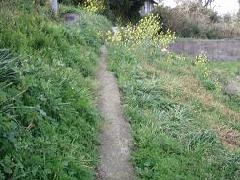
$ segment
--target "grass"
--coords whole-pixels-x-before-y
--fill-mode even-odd
[[[40,10],[39,14],[35,12],[32,1],[3,1],[0,5],[0,84],[0,179],[95,179],[95,169],[98,159],[98,135],[101,118],[96,107],[95,96],[96,92],[95,75],[99,57],[99,48],[104,42],[101,33],[112,26],[104,17],[87,13],[81,10],[77,10],[80,15],[81,21],[79,25],[73,26],[67,26],[59,19],[52,19],[44,7]],[[61,13],[66,12],[66,7],[61,9]]]
[[[229,81],[233,80],[238,76],[240,75],[240,63],[237,61],[232,61],[228,62],[210,62],[209,64],[210,70],[211,68],[213,78],[218,79],[218,80],[222,87],[224,89],[227,84],[228,84]],[[222,95],[221,93],[220,99],[232,109],[238,112],[240,112],[240,97],[238,96],[230,96],[225,93],[224,94],[224,90],[223,91]]]
[[[193,63],[193,60],[172,54],[164,54],[158,51],[154,53],[142,47],[130,51],[125,46],[117,45],[111,42],[108,46],[110,55],[110,67],[116,74],[122,93],[122,98],[125,114],[131,125],[135,141],[135,147],[133,151],[133,160],[137,174],[139,179],[238,179],[240,170],[240,138],[240,113],[236,110],[228,105],[224,99],[224,92],[219,88],[220,82],[215,80],[212,72],[212,68],[220,70],[221,66],[217,67],[216,64],[212,67],[207,64],[199,67]],[[211,73],[208,77],[204,76],[205,65]],[[234,104],[239,110],[239,105]]]
[[[102,32],[110,29],[111,25],[103,16],[95,15],[76,8],[61,6],[61,15],[65,12],[74,12],[80,14],[80,23],[75,26],[66,26],[60,18],[53,19],[46,8],[41,8],[39,13],[34,12],[31,1],[16,0],[18,1],[2,1],[0,12],[0,134],[0,179],[95,179],[95,169],[98,159],[98,135],[101,118],[96,107],[96,93],[95,76],[99,55],[99,48],[104,42]],[[240,171],[240,125],[239,98],[226,96],[221,88],[228,80],[239,74],[239,66],[238,62],[228,63],[205,63],[197,65],[192,59],[188,59],[172,54],[164,54],[158,51],[149,51],[142,46],[131,51],[124,46],[109,43],[110,68],[116,73],[122,93],[122,100],[125,113],[131,125],[135,141],[135,146],[133,152],[133,161],[139,179],[238,179]]]
[[[226,82],[226,80],[230,80],[235,78],[236,76],[240,74],[240,65],[239,61],[221,61],[219,62],[210,62],[210,66],[213,72],[219,76],[221,81],[224,82]]]

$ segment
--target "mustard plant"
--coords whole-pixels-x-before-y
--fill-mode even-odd
[[[195,63],[194,63],[197,68],[202,74],[204,78],[208,78],[209,77],[209,73],[210,73],[209,69],[207,65],[208,61],[208,59],[206,55],[207,54],[201,53],[200,54],[196,56],[195,61]]]
[[[106,9],[106,4],[105,0],[86,0],[84,4],[86,10],[90,12],[97,13],[103,13]]]
[[[217,94],[221,93],[222,89],[222,86],[218,79],[212,79],[212,73],[209,67],[209,61],[206,55],[207,54],[201,53],[197,56],[196,55],[195,61],[194,63],[198,72],[201,76],[205,85],[208,88],[206,89],[212,90],[214,89]]]
[[[171,43],[176,39],[175,34],[168,30],[166,34],[165,34],[160,30],[162,29],[159,16],[151,14],[151,15],[147,16],[142,19],[135,25],[130,24],[125,27],[120,28],[119,31],[114,34],[109,31],[107,34],[107,40],[110,42],[121,43],[128,46],[129,47],[134,48],[139,46],[143,46],[157,48],[161,48],[163,49],[168,47],[170,43]]]

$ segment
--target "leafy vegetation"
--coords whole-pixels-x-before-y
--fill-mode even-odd
[[[232,61],[228,62],[210,62],[209,65],[210,70],[211,68],[212,74],[212,79],[217,79],[219,83],[222,87],[222,90],[229,82],[229,81],[233,80],[238,76],[240,75],[240,63],[236,61]],[[240,97],[238,96],[232,96],[228,95],[225,93],[224,93],[220,96],[222,100],[222,101],[227,104],[230,108],[238,112],[240,112]]]
[[[169,29],[172,31],[176,32],[177,35],[183,37],[206,38],[210,39],[227,38],[238,38],[240,34],[239,27],[240,27],[239,23],[236,18],[235,18],[230,15],[221,16],[216,12],[212,9],[204,6],[198,2],[190,1],[182,1],[184,2],[174,8],[171,8],[163,6],[159,6],[154,10],[154,14],[159,15],[163,24],[163,30],[166,31]]]
[[[123,38],[115,40],[113,35],[114,40],[108,43],[110,62],[110,67],[116,74],[123,96],[122,98],[124,110],[127,118],[130,122],[135,140],[135,146],[133,154],[133,160],[139,179],[238,179],[240,170],[240,153],[239,149],[240,141],[240,125],[239,121],[240,117],[239,111],[236,110],[223,100],[225,96],[222,90],[222,85],[220,80],[215,78],[215,73],[204,55],[200,55],[195,59],[191,59],[176,55],[169,52],[163,52],[159,51],[158,47],[150,46],[145,46],[142,41],[134,46]],[[169,40],[168,36],[163,37]],[[239,109],[239,104],[235,106]]]
[[[158,0],[158,6],[155,6],[153,13],[159,15],[162,25],[164,32],[166,32],[170,29],[172,32],[176,32],[177,35],[183,37],[206,38],[210,39],[227,38],[237,38],[240,36],[239,13],[234,15],[229,14],[221,15],[215,10],[214,5],[214,0],[208,0],[204,1],[198,0],[177,0],[178,4],[176,7],[172,8],[164,6],[165,0]],[[88,11],[100,13],[106,15],[110,19],[117,25],[125,25],[129,23],[137,23],[141,18],[140,11],[144,4],[145,0],[77,0],[59,0],[59,2],[69,5],[81,6],[85,6]],[[46,0],[38,0],[43,2]]]
[[[94,78],[99,55],[99,48],[104,42],[104,32],[110,29],[111,25],[106,18],[76,8],[61,6],[60,15],[70,12],[78,13],[80,17],[80,22],[74,26],[65,25],[61,18],[52,18],[46,7],[35,10],[34,4],[30,0],[0,1],[1,8],[0,13],[0,179],[94,179],[98,155],[97,150],[99,126],[101,118],[96,107],[95,96],[96,85]],[[165,48],[175,39],[175,35],[166,29],[166,33],[162,33],[163,28],[157,16],[150,15],[142,19],[139,23],[122,28],[115,34],[107,33],[110,62],[110,68],[115,72],[123,95],[122,99],[125,113],[131,125],[135,141],[135,146],[133,152],[133,161],[139,179],[238,179],[240,171],[240,114],[239,110],[240,102],[239,97],[234,97],[224,94],[223,87],[226,82],[239,74],[239,63],[209,63],[205,55],[201,54],[194,59],[188,58],[167,52]],[[123,5],[117,1],[112,1],[112,7],[117,6],[116,17],[121,17],[122,13],[130,12],[132,1],[124,1]],[[96,6],[98,1],[92,1],[84,6],[91,12],[101,12],[105,10],[104,5]],[[143,1],[135,1],[134,8],[139,8]],[[70,0],[65,2],[77,4],[84,1]],[[131,13],[127,14],[127,18],[132,17]]]
[[[157,50],[157,48],[166,48],[169,44],[175,40],[175,35],[169,31],[165,34],[161,32],[161,25],[159,22],[159,16],[150,15],[143,18],[135,25],[129,25],[125,27],[120,28],[117,32],[113,34],[112,32],[108,31],[107,36],[107,41],[116,43],[117,44],[126,46],[130,49],[134,49],[138,47],[139,46],[144,46],[144,47],[152,49]]]
[[[80,15],[81,19],[80,25],[72,26],[67,26],[59,19],[53,20],[49,17],[47,12],[43,9],[38,13],[34,12],[32,1],[27,1],[1,1],[0,18],[0,136],[0,179],[94,179],[95,174],[94,170],[98,158],[97,151],[99,123],[101,119],[95,104],[95,90],[94,79],[95,69],[98,62],[99,52],[99,48],[103,42],[103,39],[100,31],[110,28],[110,23],[103,17],[86,13],[81,11]]]
[[[213,72],[215,74],[216,74],[223,83],[226,83],[227,80],[230,80],[234,78],[238,75],[240,74],[240,63],[237,61],[216,61],[218,62],[214,61],[213,62],[209,62],[209,66]]]
[[[125,1],[119,0],[71,0],[60,0],[59,2],[69,5],[76,5],[74,6],[82,5],[86,5],[88,10],[92,11],[93,12],[97,12],[102,13],[108,16],[109,19],[116,21],[120,23],[138,20],[140,19],[140,16],[139,11],[143,4],[144,4],[144,0],[123,0]]]

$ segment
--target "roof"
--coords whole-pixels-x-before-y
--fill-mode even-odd
[[[149,1],[155,4],[159,4],[159,0],[147,0],[145,1]]]

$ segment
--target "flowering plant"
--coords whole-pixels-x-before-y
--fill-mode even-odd
[[[163,49],[168,47],[170,43],[171,43],[176,39],[175,34],[168,30],[166,34],[161,31],[162,28],[159,19],[160,19],[158,15],[150,15],[148,16],[147,16],[142,19],[135,25],[130,24],[125,27],[120,28],[118,32],[114,33],[114,34],[109,31],[107,34],[107,40],[111,42],[122,43],[126,45],[129,45],[133,47],[135,46],[142,45],[150,47],[159,47]]]
[[[90,12],[97,13],[103,13],[106,9],[106,4],[105,0],[86,0],[84,4],[86,10]]]
[[[194,64],[195,64],[197,68],[202,74],[204,78],[208,78],[210,73],[210,71],[207,65],[208,61],[208,60],[207,56],[203,53],[201,53],[197,56],[196,56]]]

